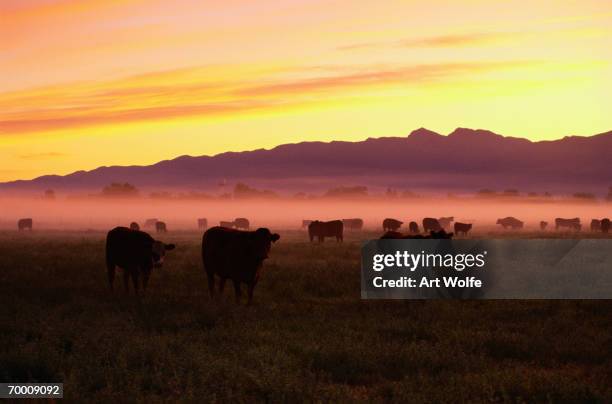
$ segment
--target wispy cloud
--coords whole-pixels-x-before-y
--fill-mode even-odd
[[[345,51],[382,48],[440,48],[475,46],[480,45],[494,43],[509,39],[519,34],[512,33],[490,32],[484,32],[480,33],[454,34],[415,38],[407,38],[394,41],[386,41],[350,44],[336,48],[339,50]]]
[[[323,102],[330,97],[340,99],[349,92],[375,86],[414,85],[437,82],[483,72],[511,68],[536,62],[473,62],[430,64],[407,66],[372,66],[368,67],[334,66],[305,66],[301,69],[282,69],[267,71],[264,77],[259,73],[241,75],[232,81],[214,80],[204,71],[200,76],[190,71],[179,71],[169,77],[168,72],[153,73],[107,82],[69,84],[60,88],[40,89],[0,94],[0,134],[18,134],[143,121],[164,120],[186,117],[206,117],[243,114],[256,110],[273,110],[290,106],[310,105],[313,101],[311,95],[316,94],[316,102]]]
[[[55,152],[43,152],[41,153],[34,153],[22,154],[17,157],[24,160],[41,160],[54,159],[64,157],[67,155],[65,153]]]

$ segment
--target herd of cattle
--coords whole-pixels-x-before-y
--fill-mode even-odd
[[[198,218],[197,222],[198,228],[205,231],[202,238],[201,255],[211,297],[215,295],[215,277],[219,278],[218,290],[222,293],[227,279],[232,280],[237,302],[241,297],[241,283],[247,284],[248,304],[252,302],[254,289],[259,279],[261,268],[270,251],[272,243],[276,242],[281,237],[264,227],[250,232],[250,221],[245,218],[237,218],[232,221],[221,221],[219,226],[208,228],[207,218]],[[132,222],[129,227],[117,227],[108,232],[106,240],[106,262],[109,284],[112,291],[116,267],[123,269],[124,285],[127,292],[130,277],[137,294],[140,284],[145,290],[153,268],[162,266],[166,252],[175,248],[175,244],[166,244],[153,238],[148,233],[141,231],[138,222]],[[404,222],[391,218],[384,219],[382,225],[384,233],[380,239],[421,239],[425,238],[448,239],[460,234],[467,235],[473,227],[471,223],[454,222],[454,217],[428,218],[422,220],[422,234],[417,221],[408,222],[408,234],[399,232]],[[339,242],[343,242],[344,230],[363,230],[364,221],[358,218],[331,221],[303,220],[302,227],[307,228],[311,243],[315,240],[323,242],[327,236],[334,238]],[[555,218],[555,230],[566,229],[580,231],[582,227],[579,218]],[[513,217],[506,217],[497,220],[496,224],[506,229],[522,229],[525,223]],[[590,230],[606,233],[610,232],[610,218],[591,220]],[[167,233],[167,226],[163,221],[153,218],[145,221],[144,228],[153,228],[159,233]],[[30,217],[18,220],[18,230],[33,229],[33,221]],[[539,225],[541,230],[545,230],[549,224],[543,220]]]

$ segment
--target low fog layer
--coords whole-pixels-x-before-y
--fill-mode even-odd
[[[462,200],[421,198],[408,200],[211,200],[198,201],[138,199],[80,200],[5,198],[0,200],[0,229],[15,229],[18,218],[33,218],[34,229],[81,230],[105,230],[119,225],[128,226],[133,220],[143,226],[145,219],[154,218],[166,222],[169,230],[197,230],[197,218],[207,218],[209,226],[218,225],[219,221],[233,220],[238,217],[249,218],[252,227],[267,227],[279,229],[292,229],[299,228],[303,219],[314,219],[327,220],[349,218],[364,218],[366,229],[381,229],[382,219],[389,217],[403,221],[405,226],[411,221],[417,221],[420,227],[422,217],[454,216],[455,221],[474,223],[474,230],[493,228],[497,218],[513,216],[525,222],[527,228],[537,228],[541,219],[553,226],[554,217],[581,218],[585,231],[592,218],[612,217],[612,203],[601,202],[585,203],[572,203],[565,201],[535,202],[521,201],[499,201],[482,199]]]

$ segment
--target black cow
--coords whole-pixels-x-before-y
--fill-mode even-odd
[[[505,217],[507,218],[498,219],[496,223],[497,224],[501,225],[504,229],[509,228],[507,227],[514,229],[522,229],[524,225],[525,224],[521,221],[513,217]]]
[[[444,229],[437,231],[430,231],[430,235],[414,235],[408,234],[406,235],[399,232],[391,231],[386,232],[380,239],[452,239],[454,233],[447,233]]]
[[[129,227],[131,231],[132,230],[136,230],[136,231],[140,230],[140,227],[138,223],[136,222],[131,222]]]
[[[325,237],[335,237],[338,243],[343,241],[343,222],[339,220],[324,222],[316,220],[311,223],[308,227],[309,237],[311,242],[313,242],[316,236],[319,242],[324,242]]]
[[[443,229],[438,219],[434,218],[424,218],[422,222],[423,226],[423,231],[427,233],[427,232],[432,231],[439,231]]]
[[[19,231],[25,230],[27,229],[31,231],[33,228],[33,219],[31,218],[21,218],[23,219],[19,219],[17,225]]]
[[[387,218],[383,220],[383,231],[396,231],[400,228],[403,223],[404,222],[391,218]]]
[[[573,218],[569,219],[561,218],[556,218],[555,221],[555,229],[558,230],[561,228],[568,228],[576,231],[580,231],[581,227],[580,218]]]
[[[354,218],[350,219],[342,219],[342,221],[346,229],[351,230],[361,230],[363,227],[364,223],[363,219],[357,218]]]
[[[248,219],[246,218],[236,218],[234,221],[234,225],[236,229],[240,229],[249,230],[250,226],[250,223]]]
[[[543,231],[545,230],[548,225],[548,222],[544,221],[540,221],[540,230]]]
[[[158,219],[156,218],[148,218],[150,219],[146,219],[144,225],[145,228],[155,228],[156,224],[158,221]]]
[[[156,232],[159,233],[166,233],[167,231],[167,227],[165,222],[159,221],[155,223]]]
[[[611,226],[610,220],[609,218],[605,218],[601,220],[601,231],[604,233],[608,233],[610,230],[610,224]]]
[[[198,229],[202,230],[205,230],[208,226],[207,219],[205,218],[199,218],[197,219]]]
[[[472,224],[463,223],[459,222],[455,222],[457,223],[454,223],[454,230],[455,234],[460,235],[458,234],[463,233],[466,237],[468,233],[472,228]]]
[[[419,228],[418,224],[414,221],[411,221],[409,224],[409,232],[415,234],[419,233]]]
[[[440,226],[445,229],[450,228],[451,223],[454,221],[454,217],[442,217],[438,219],[438,221]]]
[[[597,219],[592,219],[590,226],[590,230],[593,232],[597,232],[601,230],[601,220]]]
[[[268,228],[260,228],[255,231],[243,231],[221,227],[212,227],[205,232],[202,239],[202,255],[203,263],[207,276],[210,295],[214,298],[215,288],[215,274],[220,278],[219,293],[223,292],[226,279],[233,280],[237,303],[241,296],[240,283],[246,283],[248,287],[248,304],[252,303],[254,288],[260,277],[260,273],[263,262],[268,256],[272,243],[277,241],[281,237],[277,234],[272,234]]]
[[[140,275],[142,275],[142,283],[143,289],[146,289],[150,274],[153,267],[161,267],[167,250],[171,250],[175,248],[175,244],[164,244],[163,242],[155,240],[148,234],[144,232],[123,227],[117,227],[108,232],[106,240],[106,262],[109,285],[112,291],[116,267],[122,268],[124,272],[124,281],[125,291],[128,292],[128,281],[131,276],[134,288],[136,295],[138,292]]]

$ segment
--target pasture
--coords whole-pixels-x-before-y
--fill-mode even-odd
[[[104,258],[104,232],[38,231],[27,233],[0,231],[0,382],[64,382],[65,397],[73,401],[191,400],[253,402],[303,401],[506,402],[534,401],[545,402],[612,402],[612,301],[361,301],[359,265],[361,239],[379,237],[380,233],[349,233],[342,245],[330,240],[321,245],[307,243],[305,231],[280,231],[281,240],[273,246],[251,308],[234,303],[232,287],[226,288],[224,299],[210,301],[200,258],[201,232],[171,232],[160,236],[161,241],[177,243],[177,249],[168,253],[163,269],[154,270],[145,296],[125,295],[120,281],[113,295],[108,291]],[[543,237],[538,233],[499,233],[495,237]],[[545,236],[564,237],[571,233],[549,233]]]

